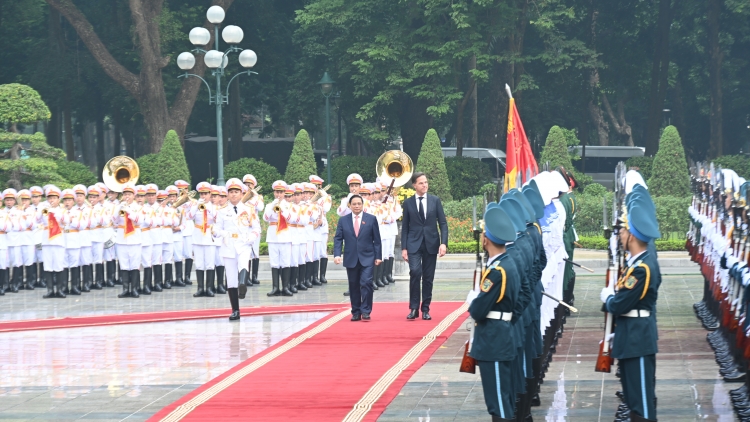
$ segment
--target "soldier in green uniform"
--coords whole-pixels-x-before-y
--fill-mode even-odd
[[[513,421],[515,412],[515,394],[512,389],[512,366],[517,354],[516,345],[519,339],[515,339],[511,321],[521,288],[521,278],[514,262],[506,252],[506,244],[516,240],[516,230],[509,216],[496,204],[490,204],[484,216],[485,228],[482,245],[489,255],[486,268],[483,273],[479,292],[471,291],[468,298],[470,314],[475,321],[475,331],[470,356],[476,359],[480,370],[485,400],[488,411],[492,416],[493,422],[506,421]]]
[[[606,310],[614,315],[616,324],[611,355],[619,360],[624,401],[628,409],[619,414],[619,420],[628,420],[635,422],[656,420],[655,379],[655,371],[658,335],[656,321],[656,304],[661,277],[656,257],[648,249],[649,242],[661,236],[659,231],[653,204],[645,188],[641,193],[627,196],[627,211],[620,218],[619,242],[628,253],[627,265],[618,281],[616,290],[609,287],[603,289],[600,296],[605,305]]]
[[[569,187],[568,191],[560,197],[560,201],[566,212],[566,217],[563,234],[563,243],[568,256],[568,260],[573,261],[573,257],[576,239],[576,235],[574,227],[574,222],[575,214],[578,208],[577,201],[573,192],[576,186],[576,182],[572,174],[561,166],[556,169],[562,175]],[[574,303],[574,298],[575,274],[571,262],[566,262],[564,267],[563,286],[563,301],[571,305]],[[565,316],[570,314],[569,308],[564,308]]]

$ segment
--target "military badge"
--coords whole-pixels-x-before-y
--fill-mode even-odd
[[[484,292],[489,292],[493,285],[492,281],[490,279],[486,278],[482,281],[481,287],[481,291]]]
[[[624,288],[628,289],[632,289],[637,283],[637,278],[631,275],[625,280],[624,284]]]

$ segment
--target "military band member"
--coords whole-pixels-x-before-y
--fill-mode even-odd
[[[47,293],[43,298],[66,298],[63,290],[67,283],[67,279],[62,278],[66,263],[65,248],[65,241],[63,235],[64,228],[67,223],[67,214],[60,204],[61,191],[57,187],[49,185],[45,190],[46,204],[40,207],[36,215],[36,222],[43,231],[42,244],[43,259],[46,277]]]
[[[19,255],[15,260],[20,261],[21,269],[19,276],[21,277],[17,284],[18,290],[34,290],[34,284],[36,280],[35,269],[31,269],[34,263],[35,253],[35,246],[33,236],[34,225],[33,218],[29,215],[30,197],[30,192],[26,189],[18,190],[17,199],[17,208],[20,212],[20,223],[19,228],[20,234],[19,245],[17,251]]]
[[[349,188],[349,195],[341,200],[341,204],[337,209],[338,216],[342,217],[350,213],[351,213],[348,202],[350,197],[354,194],[359,194],[360,188],[362,186],[363,180],[361,176],[357,173],[353,173],[347,176],[347,184]]]
[[[388,246],[386,250],[384,250],[384,259],[386,259],[385,276],[389,284],[395,283],[395,279],[393,277],[393,271],[395,259],[395,240],[398,233],[398,221],[402,216],[403,213],[398,196],[392,191],[388,197],[386,203],[388,212],[388,216],[385,218],[386,224],[386,230],[390,233]],[[384,196],[387,192],[388,186],[381,183],[381,189]]]
[[[146,184],[145,206],[145,212],[151,216],[151,220],[148,231],[142,232],[142,236],[147,238],[150,243],[150,248],[151,255],[149,261],[151,270],[147,273],[144,269],[144,276],[149,282],[149,289],[152,292],[163,292],[162,263],[163,248],[162,239],[162,208],[158,200],[158,196],[159,190],[157,184]]]
[[[160,291],[163,289],[172,289],[171,281],[167,278],[165,272],[166,264],[171,263],[172,251],[172,240],[169,208],[166,201],[168,196],[166,190],[159,189],[156,194],[157,208],[157,214],[159,225],[151,230],[155,230],[154,235],[154,252],[159,252],[158,261],[152,259],[152,264],[155,283],[155,287],[154,291]],[[167,257],[171,261],[166,261]],[[160,287],[156,287],[157,283]]]
[[[176,209],[173,205],[177,200],[179,196],[179,191],[176,186],[168,186],[166,190],[168,195],[167,201],[171,218],[171,223],[169,229],[166,233],[171,239],[171,260],[164,260],[166,278],[176,287],[186,287],[182,279],[183,268],[182,264],[184,259],[183,252],[183,237],[182,230],[184,223],[181,214],[181,210]]]
[[[7,211],[7,217],[10,221],[11,225],[10,229],[7,233],[8,245],[9,265],[12,269],[12,273],[8,292],[18,293],[19,287],[23,281],[23,262],[21,252],[21,239],[24,235],[22,226],[24,222],[25,213],[19,207],[17,201],[17,197],[18,193],[15,189],[9,188],[3,192],[3,201]]]
[[[291,270],[291,280],[288,286],[290,292],[295,293],[299,290],[306,290],[313,287],[306,278],[305,251],[306,243],[304,227],[309,219],[304,205],[301,201],[303,193],[303,187],[298,182],[291,185],[292,194],[290,198],[290,208],[291,216],[289,221],[291,229],[292,245]]]
[[[306,231],[306,245],[305,256],[307,279],[312,286],[321,286],[322,284],[318,279],[318,274],[316,266],[318,261],[315,249],[315,240],[317,236],[315,232],[315,225],[320,221],[321,215],[321,208],[316,204],[310,202],[316,190],[315,186],[311,183],[303,183],[304,189],[303,194],[303,198],[308,215],[308,222],[305,227]]]
[[[99,182],[97,186],[101,192],[100,196],[103,210],[102,211],[103,232],[102,237],[107,245],[104,249],[103,254],[106,272],[104,287],[114,287],[118,281],[117,272],[118,266],[116,261],[117,257],[116,250],[114,243],[115,236],[114,219],[115,209],[119,203],[118,192],[111,192],[107,186],[103,183]]]
[[[7,233],[11,229],[12,225],[9,220],[8,215],[8,208],[2,207],[0,210],[0,296],[3,296],[8,288],[10,283],[9,264]],[[2,192],[0,192],[0,201],[4,201],[4,196]]]
[[[327,213],[331,210],[332,202],[331,196],[324,192],[317,201],[317,205],[320,210],[320,220],[314,224],[314,228],[315,238],[314,242],[315,255],[317,262],[315,265],[315,272],[320,274],[318,279],[321,284],[327,284],[325,276],[327,269],[328,258],[327,251],[327,246],[329,235],[329,227],[327,219]],[[312,175],[308,177],[310,181],[315,187],[316,192],[322,189],[323,179],[316,175]]]
[[[287,184],[283,181],[277,179],[272,185],[274,200],[265,207],[263,219],[269,224],[266,235],[269,253],[269,260],[272,270],[272,290],[266,296],[291,296],[292,292],[288,290],[287,284],[291,276],[291,265],[292,243],[289,221],[291,214],[290,205],[286,198]]]
[[[131,185],[123,187],[122,200],[116,209],[114,216],[114,222],[116,229],[116,251],[123,281],[123,291],[117,298],[138,297],[141,258],[141,238],[140,223],[145,217],[140,206],[135,201],[135,188]]]
[[[34,287],[39,288],[45,288],[46,286],[45,279],[43,275],[44,271],[41,246],[42,236],[42,231],[36,221],[36,212],[38,211],[41,204],[44,193],[43,189],[38,186],[33,186],[29,189],[31,196],[31,203],[27,210],[28,217],[32,219],[34,229],[32,235],[33,239],[35,258],[34,271],[37,276],[34,282]]]
[[[225,268],[222,255],[221,256],[220,244],[216,243],[215,259],[216,271],[216,294],[226,294],[226,279]],[[217,194],[215,203],[217,214],[227,206],[227,191],[225,186],[216,186],[216,190]]]
[[[189,214],[182,217],[183,223],[181,231],[183,237],[182,244],[182,256],[184,260],[184,266],[178,272],[178,276],[185,285],[192,285],[191,276],[194,262],[193,257],[193,239],[194,225],[190,222],[192,218]],[[188,192],[190,187],[189,183],[183,180],[176,180],[175,185],[181,193]],[[182,216],[185,212],[189,212],[191,208],[190,201],[189,201],[182,205],[178,211]]]
[[[103,205],[100,203],[101,193],[97,186],[93,185],[87,188],[88,199],[92,209],[91,218],[90,233],[92,245],[91,249],[92,253],[92,267],[91,269],[93,281],[91,288],[97,290],[101,290],[104,285],[104,243],[107,239],[104,238]]]
[[[254,253],[255,257],[252,262],[246,284],[252,283],[253,284],[260,284],[258,277],[259,265],[259,253],[260,237],[258,237],[253,245]],[[263,195],[259,193],[246,202],[247,205],[254,208],[259,216],[263,213],[265,208]],[[257,185],[257,179],[251,174],[246,174],[243,178],[243,182],[248,189],[255,189]]]
[[[152,230],[153,224],[156,218],[153,210],[147,202],[146,197],[148,190],[148,186],[138,185],[135,189],[136,192],[135,201],[141,209],[141,211],[144,216],[139,222],[140,236],[140,265],[143,270],[143,281],[142,286],[139,284],[137,291],[140,295],[149,295],[152,293],[151,284],[153,278],[152,263],[153,249]]]
[[[65,266],[62,276],[64,285],[63,289],[63,293],[73,295],[80,295],[80,250],[81,244],[78,227],[80,223],[80,213],[74,208],[75,204],[75,192],[71,189],[64,189],[61,196],[62,208],[66,217],[64,226],[63,235],[65,250]]]
[[[490,257],[482,276],[479,292],[472,290],[466,300],[470,303],[469,312],[475,323],[474,336],[469,355],[475,359],[479,367],[487,410],[492,416],[493,422],[507,422],[514,421],[515,394],[512,388],[513,370],[512,365],[518,354],[513,339],[512,317],[520,291],[520,276],[514,262],[506,252],[506,244],[516,240],[516,230],[509,216],[494,203],[495,207],[489,205],[484,217],[485,229],[482,244]]]
[[[627,199],[627,210],[620,219],[619,242],[628,253],[627,266],[615,289],[611,287],[604,287],[600,295],[607,311],[615,316],[615,328],[611,356],[619,360],[623,399],[629,410],[629,420],[635,422],[656,421],[655,372],[658,333],[656,323],[656,303],[661,280],[661,276],[656,258],[647,248],[650,241],[661,237],[653,203],[646,188],[635,190]]]
[[[193,247],[198,285],[198,288],[193,297],[214,297],[215,293],[214,283],[215,279],[215,264],[216,260],[215,255],[216,251],[215,242],[211,235],[211,229],[215,223],[216,214],[214,205],[211,202],[211,185],[206,182],[199,182],[196,188],[200,199],[196,202],[191,204],[191,209],[190,213],[195,229],[193,233]]]
[[[240,319],[239,304],[239,299],[244,299],[248,287],[239,281],[245,278],[248,271],[247,266],[250,260],[254,258],[252,244],[260,234],[260,226],[255,209],[241,202],[243,184],[238,178],[232,178],[227,181],[225,188],[228,192],[228,203],[217,213],[217,221],[212,230],[212,235],[220,242],[221,254],[227,270],[227,289],[232,309],[232,313],[228,320],[232,321]]]
[[[75,196],[73,209],[75,210],[75,216],[79,218],[78,229],[78,239],[80,247],[77,269],[75,272],[71,266],[71,271],[77,276],[76,280],[80,280],[78,284],[80,292],[90,292],[90,287],[93,280],[93,273],[91,278],[88,278],[88,270],[93,260],[92,251],[91,249],[92,245],[90,234],[91,217],[92,209],[86,204],[87,196],[87,190],[86,186],[80,185],[76,185],[73,189]]]

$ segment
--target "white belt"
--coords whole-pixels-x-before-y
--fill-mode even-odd
[[[487,315],[488,320],[489,319],[493,319],[507,321],[511,321],[512,317],[512,313],[510,312],[506,312],[490,311]]]
[[[649,317],[650,315],[650,311],[648,310],[642,310],[634,309],[629,312],[621,315],[619,316],[628,317]]]

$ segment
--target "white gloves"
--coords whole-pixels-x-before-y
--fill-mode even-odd
[[[611,334],[607,335],[605,341],[610,341],[614,338],[615,334],[616,333],[609,333]]]
[[[467,296],[466,302],[468,305],[472,305],[471,304],[476,297],[478,297],[479,293],[479,292],[471,289]]]
[[[600,298],[603,303],[606,303],[609,296],[611,296],[615,294],[614,289],[611,287],[604,287],[601,292],[600,294]]]

